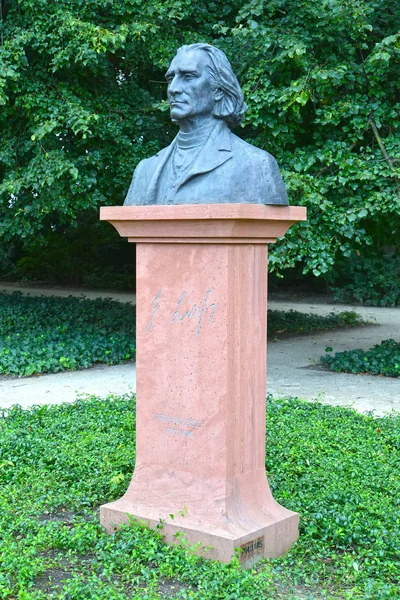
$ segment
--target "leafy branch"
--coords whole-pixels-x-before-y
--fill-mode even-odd
[[[379,134],[378,129],[373,119],[369,117],[369,123],[376,139],[379,147],[383,155],[385,160],[389,166],[392,172],[394,173],[397,185],[397,192],[400,199],[400,182],[399,177],[395,168],[392,160],[387,152],[382,139]]]

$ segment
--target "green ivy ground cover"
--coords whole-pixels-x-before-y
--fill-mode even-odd
[[[304,313],[294,310],[285,311],[275,310],[268,310],[268,336],[279,334],[304,333],[335,329],[343,327],[355,327],[367,324],[355,311],[344,311],[337,313],[332,312],[328,315],[320,315],[308,313]]]
[[[17,407],[0,413],[0,599],[5,600],[154,600],[158,598],[210,600],[375,600],[400,599],[400,414],[377,419],[346,409],[291,399],[269,400],[267,415],[267,454],[266,467],[273,494],[278,501],[301,514],[300,538],[285,558],[265,560],[249,571],[240,570],[236,559],[226,566],[191,556],[184,547],[172,548],[164,545],[159,533],[134,524],[110,536],[104,533],[98,522],[98,505],[119,498],[128,486],[135,460],[135,397],[110,397],[105,400],[91,398],[67,405],[38,407],[25,411]]]
[[[12,294],[0,293],[0,373],[22,376],[28,376],[38,373],[48,373],[85,368],[97,363],[118,364],[135,358],[135,345],[136,317],[135,308],[131,304],[118,302],[111,299],[98,299],[94,300],[72,297],[32,297],[16,292]],[[362,320],[355,312],[345,312],[323,316],[302,313],[291,311],[268,311],[268,329],[269,335],[293,333],[306,333],[312,331],[348,326],[358,326],[363,324]]]
[[[90,300],[76,297],[30,297],[17,292],[12,294],[0,293],[0,373],[27,376],[37,373],[46,373],[85,368],[97,363],[116,364],[135,358],[135,307],[109,299]]]
[[[394,377],[400,377],[400,342],[390,339],[381,342],[368,350],[356,349],[349,351],[339,352],[332,356],[329,354],[321,357],[321,361],[326,364],[333,370],[337,372],[364,373]]]

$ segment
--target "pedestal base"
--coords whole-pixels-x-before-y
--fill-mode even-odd
[[[239,548],[239,560],[244,568],[251,568],[261,557],[274,558],[285,554],[298,537],[299,516],[277,504],[274,500],[270,497],[270,512],[265,511],[263,515],[257,514],[257,523],[247,516],[247,522],[238,522],[237,515],[225,516],[220,512],[218,521],[213,521],[217,515],[207,515],[207,519],[202,523],[191,514],[191,510],[186,506],[174,513],[162,513],[155,507],[139,505],[128,495],[114,502],[102,506],[100,512],[100,520],[109,534],[123,524],[127,524],[133,518],[153,528],[158,527],[167,544],[184,544],[201,557],[228,562]]]
[[[291,207],[282,207],[282,212],[263,206],[223,206],[161,207],[127,207],[116,211],[119,230],[137,245],[137,423],[135,471],[127,492],[120,500],[101,507],[101,522],[108,532],[129,520],[129,515],[155,528],[162,522],[166,543],[177,543],[181,531],[191,546],[201,543],[196,551],[203,556],[228,562],[239,547],[241,564],[249,566],[262,557],[276,557],[285,553],[298,536],[298,515],[282,507],[273,499],[265,472],[267,265],[267,244],[284,233],[293,218]]]

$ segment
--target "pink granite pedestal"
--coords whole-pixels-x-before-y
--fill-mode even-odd
[[[298,536],[299,515],[279,505],[272,497],[265,472],[265,457],[267,270],[267,248],[294,223],[305,219],[305,208],[239,204],[219,205],[111,207],[101,209],[101,219],[111,222],[124,237],[137,244],[137,413],[136,464],[132,480],[126,493],[121,499],[101,507],[101,522],[109,532],[132,516],[155,527],[162,521],[166,543],[177,543],[177,532],[183,532],[191,545],[200,542],[198,552],[209,558],[227,562],[239,547],[242,564],[248,567],[261,557],[276,557],[286,552]]]

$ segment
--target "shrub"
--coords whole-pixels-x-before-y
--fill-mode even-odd
[[[293,310],[286,311],[272,310],[268,310],[268,335],[296,333],[306,333],[324,330],[329,330],[344,327],[355,327],[367,324],[355,311],[343,311],[339,313],[333,312],[328,315],[323,316],[315,314],[305,313]]]
[[[400,305],[400,256],[382,256],[366,258],[359,257],[355,260],[346,262],[346,272],[340,271],[335,280],[335,284],[332,287],[335,300],[342,302],[359,302],[363,304],[375,306],[386,306],[388,307]]]
[[[0,239],[0,255],[4,258],[0,265],[0,277],[7,281],[44,281],[59,285],[86,286],[93,289],[105,289],[130,290],[135,288],[135,245],[127,242],[107,223],[96,222],[98,215],[91,218],[82,215],[77,226],[64,227],[61,231],[51,231],[46,235],[30,241],[14,240],[10,243]]]
[[[321,357],[321,361],[329,366],[333,370],[338,372],[365,373],[395,377],[400,377],[400,343],[390,339],[382,342],[369,350],[365,351],[361,349],[339,352],[332,356],[329,354]]]

